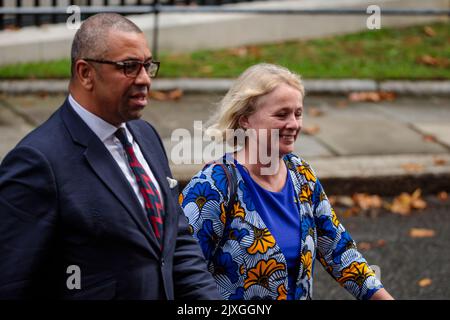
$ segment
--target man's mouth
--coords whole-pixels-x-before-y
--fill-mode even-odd
[[[147,98],[147,94],[145,93],[138,93],[130,96],[132,101],[136,104],[140,106],[140,107],[144,107],[146,106],[148,101]]]

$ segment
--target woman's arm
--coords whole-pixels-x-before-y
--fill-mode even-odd
[[[394,298],[383,288],[380,289],[374,293],[370,299],[371,300],[394,300]]]

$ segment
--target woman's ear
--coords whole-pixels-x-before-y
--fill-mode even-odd
[[[248,120],[248,116],[244,115],[240,116],[240,117],[238,121],[239,127],[244,129],[244,130],[248,128],[249,126]]]
[[[93,67],[85,61],[83,60],[78,60],[75,65],[75,72],[81,86],[83,86],[86,90],[90,91],[93,87],[93,83],[94,73],[95,71]]]

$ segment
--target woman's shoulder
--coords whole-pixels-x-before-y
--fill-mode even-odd
[[[221,158],[214,161],[209,162],[204,165],[203,168],[196,173],[191,180],[201,180],[213,182],[216,181],[222,177],[226,176],[226,171],[229,165],[227,162],[223,161],[224,158]]]
[[[301,156],[291,153],[289,154],[288,154],[284,157],[287,162],[289,162],[296,167],[301,166],[307,167],[311,167],[309,163],[304,159]]]
[[[308,162],[301,157],[292,153],[285,156],[285,160],[289,169],[294,171],[299,174],[301,176],[300,180],[309,182],[314,184],[317,180],[316,174]]]

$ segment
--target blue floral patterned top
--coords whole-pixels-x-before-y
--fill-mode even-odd
[[[231,213],[226,214],[225,209],[229,200],[228,181],[223,169],[220,165],[209,164],[194,176],[180,195],[180,203],[189,221],[192,234],[199,242],[205,256],[209,270],[215,279],[219,291],[223,298],[229,300],[277,299],[283,300],[287,299],[288,282],[287,263],[279,245],[275,240],[260,215],[246,183],[237,170],[237,199]],[[301,239],[298,274],[296,280],[295,299],[312,299],[314,260],[318,260],[332,277],[358,299],[369,299],[382,285],[356,247],[355,243],[337,218],[314,171],[304,160],[292,154],[283,157],[295,190],[299,218],[301,223],[300,234]],[[225,219],[230,219],[226,225]]]
[[[287,265],[288,275],[287,300],[293,300],[295,295],[295,287],[300,258],[300,245],[301,241],[300,236],[300,221],[294,188],[288,171],[286,181],[282,189],[278,192],[272,192],[265,189],[253,180],[245,167],[235,160],[235,164],[253,199],[258,212],[265,224],[279,246],[285,258]]]

